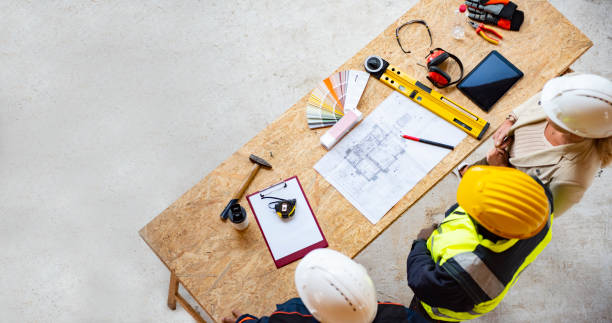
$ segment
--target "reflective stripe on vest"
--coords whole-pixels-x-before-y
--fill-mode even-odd
[[[493,299],[503,291],[505,287],[503,283],[499,281],[495,275],[477,255],[471,252],[466,253],[462,253],[455,256],[453,258],[463,270],[467,272],[476,283],[487,295],[489,299]]]
[[[542,231],[535,236],[528,239],[520,240],[515,239],[493,242],[485,239],[477,233],[476,225],[461,207],[456,206],[439,227],[427,241],[427,246],[434,260],[454,278],[474,302],[472,310],[465,312],[457,312],[443,308],[432,307],[421,301],[423,307],[433,319],[448,321],[458,321],[476,318],[494,309],[503,298],[514,283],[523,269],[534,260],[551,239],[551,227],[553,215],[550,215],[549,221]]]

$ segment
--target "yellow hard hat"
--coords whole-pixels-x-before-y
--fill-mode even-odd
[[[550,208],[548,199],[544,187],[528,175],[514,168],[490,166],[471,166],[464,175],[459,185],[457,193],[457,202],[466,212],[488,230],[501,237],[509,239],[525,239],[533,236],[540,232],[547,222]]]

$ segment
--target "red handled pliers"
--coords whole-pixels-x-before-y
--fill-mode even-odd
[[[499,45],[499,40],[494,39],[487,36],[487,32],[497,36],[500,40],[504,38],[498,33],[495,30],[485,27],[483,23],[478,24],[472,21],[468,21],[468,22],[475,30],[477,34],[478,34],[482,37],[487,41],[495,45]]]

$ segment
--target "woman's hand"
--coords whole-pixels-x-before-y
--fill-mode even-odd
[[[512,141],[508,136],[511,127],[513,126],[514,122],[514,121],[509,119],[505,121],[504,121],[497,131],[493,134],[493,138],[494,144],[496,148],[505,149],[509,146]]]
[[[489,165],[494,166],[509,166],[508,158],[508,154],[506,150],[504,149],[496,148],[492,148],[487,154],[487,161]]]

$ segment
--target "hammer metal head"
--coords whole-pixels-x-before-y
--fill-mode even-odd
[[[268,169],[273,167],[265,160],[259,157],[252,154],[249,157],[250,160],[254,163],[258,164],[267,169]]]

